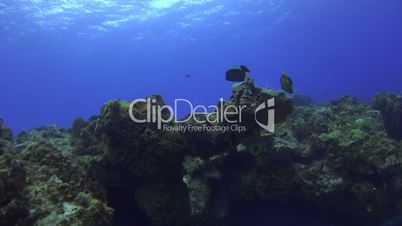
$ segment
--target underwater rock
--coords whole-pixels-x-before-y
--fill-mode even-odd
[[[29,212],[27,205],[27,201],[24,196],[25,189],[26,173],[24,165],[11,154],[4,154],[0,156],[0,225],[22,225],[26,224]]]
[[[390,93],[377,93],[373,99],[371,104],[372,108],[380,111],[382,115],[387,133],[392,137],[401,141],[402,137],[402,97],[396,94]]]
[[[59,207],[51,212],[45,217],[37,221],[35,225],[41,226],[56,225],[64,226],[65,225],[78,225],[82,226],[86,225],[93,226],[111,226],[111,219],[113,215],[113,209],[107,207],[104,203],[97,199],[93,197],[89,194],[81,192],[82,193],[77,194],[76,198],[72,201],[62,203],[62,207]]]
[[[191,211],[191,215],[192,219],[197,221],[204,222],[209,218],[223,218],[225,214],[225,208],[221,208],[219,213],[215,214],[209,211],[213,205],[211,197],[211,193],[216,193],[213,187],[213,184],[222,179],[223,175],[217,167],[223,163],[221,162],[225,159],[226,155],[217,155],[207,159],[203,159],[199,157],[195,156],[186,156],[183,166],[187,175],[183,175],[183,180],[186,185],[188,189],[189,195],[189,200]],[[217,198],[215,195],[215,199]],[[209,216],[206,214],[210,214]]]
[[[230,153],[224,157],[221,163],[213,166],[223,175],[223,179],[214,181],[214,186],[208,186],[205,190],[205,180],[201,182],[189,176],[185,180],[197,184],[202,184],[193,189],[199,198],[208,195],[208,202],[213,204],[217,192],[224,190],[229,204],[229,209],[226,215],[230,215],[230,206],[238,205],[251,206],[258,204],[268,204],[274,202],[287,203],[294,198],[305,205],[315,205],[319,208],[334,216],[338,213],[350,216],[362,225],[375,225],[380,222],[389,214],[394,214],[401,210],[393,204],[397,200],[401,201],[399,179],[401,172],[401,158],[399,144],[387,136],[381,117],[371,109],[369,105],[360,103],[355,99],[347,96],[334,101],[327,107],[310,105],[305,107],[298,107],[285,123],[278,125],[277,131],[271,136],[256,135],[252,137],[241,137],[237,154]],[[201,169],[205,168],[206,161],[195,161],[193,165],[202,165]],[[212,211],[212,207],[208,205],[206,213]],[[348,221],[338,225],[349,225]],[[214,187],[221,187],[217,191]]]
[[[390,193],[390,189],[397,179],[401,172],[401,155],[396,142],[387,136],[382,121],[376,114],[372,113],[369,105],[358,103],[354,98],[344,97],[333,102],[328,108],[312,106],[298,109],[291,119],[280,127],[287,133],[276,133],[281,136],[285,135],[284,140],[293,140],[298,148],[292,148],[297,151],[293,154],[293,167],[296,171],[293,182],[286,187],[295,187],[296,195],[310,202],[316,202],[326,208],[343,210],[352,215],[380,219],[383,212],[396,212],[397,208],[391,210],[390,206],[397,193]]]
[[[25,132],[17,137],[16,147],[19,151],[19,158],[24,162],[27,173],[27,181],[26,196],[27,204],[30,210],[29,218],[29,222],[35,225],[94,225],[111,225],[113,211],[105,203],[103,188],[90,180],[87,176],[87,170],[91,159],[78,157],[72,153],[71,140],[70,131],[52,126],[35,129]],[[87,192],[87,196],[91,197],[87,204],[77,201],[83,192]]]
[[[53,125],[46,127],[42,127],[31,130],[27,132],[22,132],[16,137],[15,142],[15,148],[18,153],[22,152],[28,148],[28,146],[33,145],[40,141],[47,141],[51,144],[58,147],[67,153],[71,152],[71,144],[70,146],[71,139],[71,135],[67,129],[59,128]]]
[[[29,209],[27,205],[27,201],[25,196],[26,184],[26,170],[24,164],[18,158],[12,147],[11,138],[11,130],[5,127],[0,120],[0,193],[0,225],[26,225],[28,222]]]
[[[71,141],[73,148],[73,152],[78,155],[85,155],[94,156],[100,154],[104,152],[103,147],[105,146],[98,145],[103,142],[101,136],[100,138],[100,133],[98,133],[97,129],[99,117],[93,115],[87,122],[81,118],[77,118],[73,123],[71,130],[72,137]]]

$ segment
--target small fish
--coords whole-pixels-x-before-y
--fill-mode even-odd
[[[240,67],[236,67],[229,69],[226,73],[226,79],[227,81],[240,82],[244,81],[248,78],[248,74],[250,71],[246,66],[242,65]]]
[[[191,78],[191,75],[189,74],[187,74],[183,77],[186,78]]]
[[[287,75],[287,73],[283,71],[280,79],[281,86],[282,90],[286,91],[286,92],[291,94],[294,93],[293,86],[293,82],[291,78]]]

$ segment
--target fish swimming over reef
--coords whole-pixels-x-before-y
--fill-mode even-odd
[[[226,73],[226,79],[227,81],[240,82],[244,81],[248,78],[248,74],[250,71],[246,66],[242,65],[240,67],[236,67],[229,69]]]
[[[293,92],[294,94],[293,83],[292,79],[288,76],[286,72],[283,71],[280,79],[281,87],[281,89],[288,93],[292,94]]]

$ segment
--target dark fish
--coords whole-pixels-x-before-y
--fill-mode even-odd
[[[245,66],[243,65],[240,66],[241,70],[242,70],[248,73],[251,71]]]
[[[287,92],[292,94],[293,93],[294,93],[293,87],[293,83],[292,79],[288,76],[286,72],[282,72],[282,74],[280,80],[282,90],[283,90]]]
[[[248,76],[248,74],[250,71],[246,66],[242,65],[240,67],[236,67],[229,69],[226,73],[226,79],[227,81],[240,82],[245,81]]]
[[[188,74],[183,77],[185,78],[191,78],[191,76],[192,75]]]

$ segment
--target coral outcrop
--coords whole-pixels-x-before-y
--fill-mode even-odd
[[[224,155],[235,150],[241,138],[238,134],[230,132],[223,134],[219,132],[186,133],[176,132],[169,133],[157,129],[154,123],[137,124],[132,121],[128,113],[129,104],[123,101],[115,100],[107,103],[102,107],[100,116],[91,118],[88,122],[78,119],[73,123],[72,134],[76,137],[73,149],[78,153],[85,153],[95,155],[95,159],[91,164],[91,176],[102,183],[107,190],[110,186],[114,186],[113,190],[125,191],[119,194],[112,193],[109,197],[111,202],[114,203],[113,199],[121,199],[120,195],[125,195],[133,198],[132,202],[156,225],[188,225],[192,222],[203,222],[203,217],[207,217],[209,205],[210,180],[220,179],[220,172],[216,169],[201,176],[195,172],[203,169],[191,170],[183,166],[189,166],[192,158],[210,162],[208,159],[218,159],[217,155]],[[258,104],[275,97],[277,101],[279,114],[278,120],[283,122],[293,109],[292,101],[282,93],[271,92],[258,88],[252,82],[242,83],[235,87],[232,97],[224,103],[223,109],[229,105],[243,104],[247,106],[245,110],[245,121],[253,135],[259,133],[262,129],[251,123],[254,119],[253,112]],[[145,118],[147,111],[146,104],[135,108],[134,115],[139,118]],[[156,105],[164,105],[162,97],[158,95],[147,97],[154,100]],[[220,121],[215,125],[225,125],[227,121]]]

